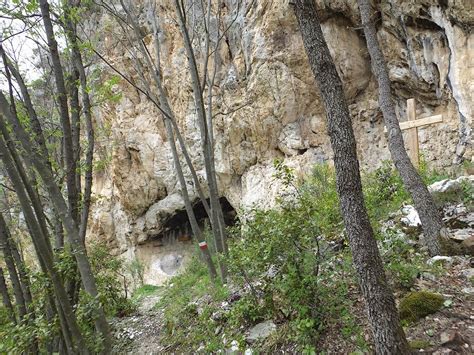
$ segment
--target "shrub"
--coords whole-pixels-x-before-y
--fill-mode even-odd
[[[164,307],[166,324],[162,342],[169,344],[172,351],[185,352],[201,349],[206,352],[228,349],[232,340],[245,347],[244,329],[265,320],[272,320],[278,325],[277,331],[268,338],[251,345],[254,350],[270,353],[287,348],[303,353],[314,353],[315,347],[327,331],[336,332],[356,349],[368,350],[358,319],[353,314],[353,303],[357,297],[352,291],[357,288],[352,266],[350,251],[345,244],[334,170],[326,165],[316,166],[306,181],[296,182],[292,169],[277,160],[275,177],[293,192],[289,200],[280,199],[275,209],[265,210],[255,208],[245,211],[245,218],[229,229],[229,254],[226,260],[229,272],[231,289],[237,290],[238,298],[229,297],[228,287],[219,284],[215,285],[210,281],[206,268],[196,257],[185,272],[170,280],[170,287],[165,288],[157,307]],[[363,175],[363,186],[369,214],[373,222],[386,218],[389,212],[399,209],[408,196],[398,175],[390,164],[384,163],[382,167],[372,173]],[[410,244],[390,231],[378,234],[379,243],[384,252],[383,257],[390,274],[398,287],[409,289],[417,276],[426,266],[423,262],[425,255],[415,252]]]
[[[363,174],[363,187],[365,200],[367,209],[372,222],[376,226],[379,220],[387,216],[389,212],[395,211],[400,208],[403,202],[410,198],[404,187],[403,183],[398,173],[390,162],[384,161],[381,167],[370,173]]]
[[[401,300],[400,305],[400,316],[402,320],[411,323],[416,321],[428,315],[435,313],[442,308],[444,302],[444,298],[440,295],[425,291],[420,291],[416,292],[412,292],[407,295]]]

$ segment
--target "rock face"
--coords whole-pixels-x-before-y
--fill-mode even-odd
[[[220,49],[214,94],[215,153],[220,192],[235,210],[252,206],[269,207],[283,188],[274,178],[273,158],[280,158],[299,175],[307,174],[315,163],[331,162],[332,153],[326,133],[324,109],[308,64],[291,6],[288,1],[222,1],[224,20],[230,27]],[[447,168],[463,160],[472,160],[471,136],[474,83],[474,6],[472,0],[418,1],[383,0],[380,5],[378,36],[388,64],[400,120],[405,120],[406,99],[413,97],[417,100],[417,117],[443,113],[443,123],[419,129],[420,148],[430,165]],[[105,128],[97,156],[108,164],[95,177],[94,204],[88,237],[104,239],[116,253],[125,255],[130,259],[140,257],[142,249],[152,256],[143,258],[148,283],[159,282],[152,268],[158,261],[153,250],[162,251],[161,246],[153,246],[153,238],[165,232],[167,221],[184,208],[159,112],[124,81],[112,87],[122,98],[99,109],[97,125]],[[371,71],[355,0],[318,1],[324,33],[342,79],[353,118],[353,125],[358,141],[359,157],[364,168],[373,169],[389,157],[382,119],[377,102],[377,86]],[[200,177],[205,178],[189,77],[186,69],[187,61],[170,0],[161,0],[160,4],[161,34],[164,82],[179,123]],[[102,14],[97,24],[105,54],[119,68],[126,71],[131,65],[130,56],[118,40],[118,26],[109,16]],[[165,253],[184,256],[184,250],[191,250],[176,237]],[[150,30],[143,20],[148,44]],[[197,51],[198,62],[202,65],[203,58]],[[197,195],[190,183],[192,194]]]

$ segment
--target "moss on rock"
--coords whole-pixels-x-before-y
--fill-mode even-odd
[[[414,322],[430,314],[432,314],[440,310],[444,302],[444,298],[440,295],[425,291],[421,291],[417,292],[412,292],[408,294],[401,300],[400,305],[400,315],[402,320],[409,322]]]
[[[409,342],[409,344],[410,348],[415,350],[426,349],[430,347],[431,347],[431,343],[428,341],[421,339],[416,339]]]

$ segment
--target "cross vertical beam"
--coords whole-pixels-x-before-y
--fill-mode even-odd
[[[414,127],[407,130],[407,140],[406,145],[408,149],[408,154],[413,164],[417,169],[419,166],[419,150],[418,131],[418,127]],[[416,112],[415,99],[412,98],[407,100],[407,121],[416,121]]]

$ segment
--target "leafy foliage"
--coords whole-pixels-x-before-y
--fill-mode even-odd
[[[46,352],[46,344],[59,333],[59,321],[57,317],[50,318],[47,311],[48,305],[48,299],[52,286],[48,277],[42,273],[36,271],[30,273],[31,291],[33,298],[33,304],[28,315],[24,321],[16,325],[12,324],[5,313],[4,309],[0,307],[0,353],[28,353],[32,344],[32,339],[37,339],[39,348],[42,352]],[[89,255],[99,291],[99,297],[108,316],[122,316],[134,311],[134,303],[124,295],[122,282],[124,269],[122,261],[117,257],[110,254],[105,246],[100,244],[94,244],[89,251]],[[79,296],[79,302],[75,309],[79,325],[84,332],[86,340],[91,349],[95,349],[98,354],[100,352],[101,340],[97,335],[94,329],[95,312],[98,300],[89,298],[86,293],[81,290]],[[64,280],[71,282],[77,281],[75,277],[75,260],[70,250],[66,248],[57,252],[55,265]]]
[[[357,294],[357,287],[351,261],[351,256],[345,240],[333,168],[326,165],[317,166],[305,181],[297,182],[293,170],[280,161],[275,161],[276,177],[286,187],[294,192],[289,199],[281,199],[275,209],[265,210],[255,208],[245,212],[246,219],[229,229],[230,251],[227,261],[231,278],[229,286],[212,285],[202,264],[197,257],[185,272],[172,280],[170,286],[163,289],[163,295],[157,307],[165,308],[166,330],[163,334],[163,341],[178,351],[191,351],[199,348],[209,352],[230,348],[231,341],[237,342],[242,351],[247,344],[242,330],[269,319],[278,324],[277,331],[265,340],[252,345],[252,349],[268,353],[288,347],[302,353],[315,353],[319,343],[329,333],[336,333],[356,350],[367,351],[367,345],[362,333],[359,320],[353,315]],[[420,274],[427,271],[436,273],[436,269],[425,264],[427,255],[415,249],[407,237],[395,228],[389,228],[381,222],[408,201],[409,197],[398,174],[392,165],[386,162],[378,169],[363,176],[363,186],[366,205],[377,237],[389,278],[395,288],[404,292],[409,291]],[[424,178],[432,181],[442,176],[424,170]]]

